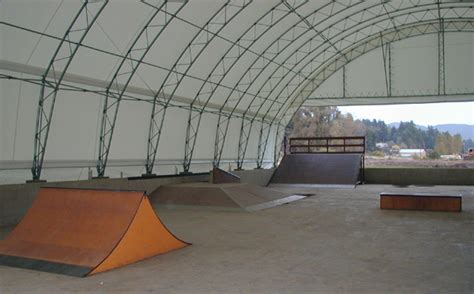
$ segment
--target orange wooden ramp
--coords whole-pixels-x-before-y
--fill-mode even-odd
[[[190,244],[180,240],[170,233],[156,215],[151,206],[147,196],[142,192],[59,188],[41,188],[34,203],[24,218],[6,239],[0,242],[0,264],[75,276],[86,276],[109,270],[159,254],[184,247]]]

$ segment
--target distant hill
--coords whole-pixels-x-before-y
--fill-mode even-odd
[[[452,135],[456,134],[460,134],[464,140],[469,139],[474,140],[474,125],[460,124],[441,124],[434,126],[434,127],[443,132],[448,132]]]
[[[400,122],[393,122],[395,123],[390,123],[386,125],[391,128],[392,127],[399,128]],[[415,124],[415,126],[419,129],[423,130],[427,130],[427,127],[426,126],[418,125]]]
[[[451,135],[460,134],[464,140],[469,139],[474,140],[474,125],[462,124],[442,124],[438,125],[432,126],[437,129],[441,132],[447,132],[451,134]],[[398,128],[400,124],[400,123],[396,122],[398,123],[391,123],[387,125],[390,127],[394,127]],[[427,128],[426,126],[418,125],[416,125],[416,127],[422,130],[426,130]]]

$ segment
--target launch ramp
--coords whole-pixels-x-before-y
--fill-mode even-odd
[[[150,194],[150,199],[154,205],[162,206],[172,208],[192,208],[231,211],[251,212],[269,208],[288,203],[305,198],[303,195],[293,195],[269,188],[256,186],[243,183],[226,183],[222,184],[200,183],[183,183],[179,184],[163,185]]]
[[[331,185],[355,185],[359,182],[363,181],[364,173],[365,137],[325,137],[323,138],[294,138],[290,139],[290,154],[285,155],[275,172],[271,180],[271,184],[308,184]]]
[[[81,277],[105,271],[189,245],[173,236],[161,222],[153,210],[147,197],[143,192],[56,188],[41,188],[34,203],[24,218],[6,239],[0,242],[0,264],[4,265],[50,272]]]

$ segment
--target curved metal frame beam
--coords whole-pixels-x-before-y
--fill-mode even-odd
[[[355,5],[362,4],[363,0],[353,4],[343,5],[338,3],[342,8],[333,14],[321,14],[323,19],[308,27],[304,27],[299,24],[304,23],[304,19],[302,19],[290,27],[267,47],[260,56],[258,56],[240,78],[226,98],[221,109],[228,107],[228,102],[237,101],[231,108],[232,109],[230,115],[224,114],[220,111],[216,130],[215,141],[214,158],[213,165],[218,166],[221,158],[228,128],[233,113],[258,76],[271,64],[276,63],[275,61],[279,55],[292,45],[292,43],[311,31],[317,26],[323,23],[331,17],[351,8]],[[316,19],[315,15],[319,13],[325,8],[332,4],[331,11],[334,10],[334,6],[336,2],[329,2],[325,5],[316,9],[304,18],[313,17],[314,22]],[[231,99],[233,92],[238,92],[240,96],[236,99]],[[279,67],[286,66],[281,64],[277,63]]]
[[[294,91],[298,88],[301,83],[306,81],[306,79],[302,81],[296,74],[281,90],[276,99],[273,100],[267,99],[267,101],[271,101],[271,104],[263,116],[267,118],[271,108],[282,94],[286,90],[286,95],[284,101],[288,101]],[[308,73],[314,71],[314,68],[318,68],[325,61],[316,61],[317,57],[322,55],[324,60],[326,51],[321,52],[303,67],[299,72],[304,72],[304,69],[309,67]],[[364,35],[358,32],[368,27],[378,26],[376,22],[359,29],[355,34]],[[261,143],[260,141],[258,148],[260,152],[258,157],[261,157],[263,152]],[[405,12],[403,15],[399,15],[396,17],[404,17],[404,14],[413,15],[414,11]],[[417,12],[426,14],[426,8],[424,9]],[[344,38],[341,40],[337,40],[336,44],[338,43],[343,44]],[[346,37],[350,37],[355,32],[349,32]],[[294,87],[293,91],[290,91],[289,87],[290,85]],[[390,18],[392,22],[397,19],[391,16]],[[310,55],[308,54],[300,60],[302,61]],[[377,22],[382,22],[388,19],[382,19]],[[261,162],[261,160],[258,160],[257,165],[259,166]],[[453,7],[447,7],[444,9],[450,9]],[[454,9],[464,8],[462,7],[456,7]],[[259,112],[262,106],[263,108],[263,103],[259,109]],[[296,82],[292,83],[297,78]],[[338,34],[333,37],[339,36]],[[335,54],[339,54],[337,51]],[[255,121],[253,119],[249,121]],[[319,52],[315,50],[314,52]]]
[[[161,0],[155,5],[146,4],[150,6],[155,10],[151,14],[119,63],[105,91],[105,96],[102,114],[99,142],[98,160],[96,166],[98,177],[104,177],[113,135],[121,102],[131,80],[147,54],[171,22],[188,1],[184,1],[180,4],[174,5],[169,5],[167,0]]]
[[[306,94],[311,95],[322,83],[348,63],[369,52],[380,47],[384,44],[392,43],[404,39],[415,37],[422,35],[436,34],[440,31],[439,22],[436,18],[431,21],[419,22],[401,27],[396,30],[388,30],[382,34],[379,32],[365,39],[342,50],[345,57],[339,56],[334,56],[330,62],[316,72],[313,76],[294,97],[290,104],[285,109],[280,119],[278,126],[280,135],[275,136],[275,162],[278,161],[277,151],[282,139],[281,129],[285,128],[287,123],[302,104],[308,96]],[[445,19],[443,22],[443,28],[444,32],[474,32],[474,20],[469,18],[464,20],[460,19],[449,20]],[[268,141],[269,132],[265,136]],[[266,150],[266,141],[264,150]]]
[[[300,71],[304,72],[306,67],[308,73],[312,76],[317,70],[323,66],[330,60],[339,54],[334,54],[331,56],[327,56],[327,51],[319,52],[318,51],[318,55],[314,57],[301,68]],[[448,12],[455,16],[447,19],[471,19],[474,15],[473,5],[463,6],[450,6],[446,6],[441,10],[445,10],[445,16],[447,16]],[[290,80],[284,88],[288,88],[290,84],[293,88],[292,93],[304,83],[309,79],[305,80],[305,81],[292,84]],[[341,38],[337,41],[340,45],[342,49],[342,47],[347,40],[344,39],[351,37],[352,31]],[[436,20],[437,18],[436,14],[432,14],[434,18],[430,19],[423,19],[425,20],[417,19],[416,21],[410,22],[404,24],[413,23],[423,23],[423,22]],[[290,99],[292,95],[282,96],[279,94],[276,99],[283,97],[284,104],[279,108],[284,108]],[[372,35],[364,35],[363,38],[356,40],[345,47],[346,48]],[[422,17],[426,17],[427,12],[432,12],[436,9],[431,9],[427,11],[425,10],[416,12],[422,14]],[[316,67],[314,63],[318,57],[322,56],[323,60],[316,63]],[[406,17],[408,20],[408,17],[413,17],[415,14],[411,12]],[[275,111],[279,114],[280,109],[276,109],[274,110],[270,109],[267,111]],[[462,14],[458,14],[458,10],[463,10]],[[363,35],[359,31],[355,32],[359,35]],[[397,29],[394,33],[398,34]],[[373,26],[369,25],[364,28]]]
[[[148,175],[152,174],[159,144],[167,107],[187,73],[205,49],[226,25],[230,22],[254,0],[228,0],[199,30],[181,53],[170,71],[154,96],[151,114],[147,143],[146,174]],[[156,101],[160,98],[164,101],[164,105],[158,108]],[[180,68],[180,73],[176,72],[178,67]]]
[[[296,67],[310,55],[319,52],[317,51],[325,45],[327,45],[323,52],[323,60],[316,65],[312,64],[316,58],[310,61],[311,66],[308,72],[311,73],[313,69],[324,62],[326,51],[332,50],[336,54],[340,54],[339,49],[334,45],[341,42],[340,40],[332,41],[337,37],[345,32],[345,29],[341,30],[341,32],[334,35],[324,43],[314,47],[311,39],[297,49],[294,54],[290,55],[283,63],[287,62],[292,56],[299,54],[302,58],[293,64],[292,71],[293,73]],[[265,100],[261,103],[254,98],[247,109],[258,107],[257,114],[261,111],[265,103],[271,103],[263,117],[267,117],[273,105],[277,102],[282,92],[287,91],[287,94],[291,93],[289,86],[291,82],[286,84],[281,90],[276,99],[272,100],[269,97],[277,88],[286,76],[278,72],[282,69],[276,68],[267,80],[261,87],[257,93],[259,94],[265,87],[270,86],[271,90]],[[385,7],[386,14],[381,15],[377,15],[360,23],[356,26],[350,27],[353,29],[371,22],[373,20],[377,20],[368,26],[367,25],[361,29],[355,32],[355,34],[365,35],[361,31],[365,28],[370,26],[375,27],[389,19],[393,25],[398,17],[402,17],[416,13],[426,13],[426,7],[434,7],[439,10],[439,7],[434,4],[427,4],[423,6],[408,7],[401,10],[389,12]],[[239,160],[243,161],[248,143],[251,129],[256,118],[254,115],[250,120],[242,120],[240,141],[239,142]],[[308,78],[300,79],[301,74],[305,74],[304,70],[299,70],[300,75],[295,74],[292,80],[298,79],[293,85],[297,87]],[[261,157],[263,151],[261,143],[258,146],[258,157]],[[275,84],[269,84],[268,82],[276,77],[275,76],[280,80]],[[396,16],[390,15],[392,13],[401,12],[403,13]],[[261,160],[257,160],[257,167],[261,167]],[[350,37],[354,32],[346,34]],[[343,23],[343,28],[346,27],[347,23]],[[243,132],[247,135],[242,136]],[[260,134],[263,132],[260,129]]]
[[[275,5],[266,13],[257,20],[246,30],[242,34],[225,53],[214,67],[203,84],[201,86],[194,98],[188,113],[188,120],[186,132],[185,149],[185,153],[183,165],[184,173],[189,172],[190,167],[202,116],[212,96],[217,88],[215,85],[220,85],[227,74],[247,51],[270,30],[275,25],[291,14],[291,10],[288,9],[287,4],[282,2]],[[289,5],[294,5],[294,8],[298,8],[310,0],[297,0]]]
[[[40,180],[47,142],[52,120],[56,98],[64,76],[73,59],[92,26],[107,4],[109,0],[93,1],[85,0],[69,26],[54,53],[42,77],[41,86],[38,104],[34,140],[33,162],[31,170],[33,181]],[[57,73],[59,69],[63,70],[58,76]],[[47,79],[52,76],[51,80]],[[70,43],[71,39],[74,43]]]

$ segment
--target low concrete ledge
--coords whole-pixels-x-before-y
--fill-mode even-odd
[[[474,185],[474,169],[439,168],[365,168],[365,182],[368,184],[381,184],[404,185]]]

